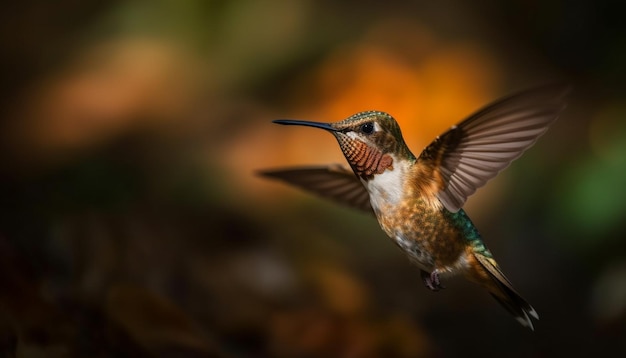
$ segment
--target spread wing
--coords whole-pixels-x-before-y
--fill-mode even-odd
[[[456,212],[463,206],[467,198],[532,146],[565,107],[565,97],[570,90],[566,86],[550,85],[522,92],[500,100],[478,111],[437,138],[423,151],[418,160],[433,168],[441,183],[438,198],[449,211]]]
[[[369,194],[367,190],[355,175],[352,170],[347,169],[339,165],[307,167],[260,171],[259,174],[263,176],[284,181],[318,195],[350,207],[373,213],[373,210],[370,204]]]

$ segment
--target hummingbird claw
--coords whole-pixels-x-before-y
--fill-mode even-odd
[[[422,270],[421,272],[421,276],[424,283],[427,288],[435,292],[440,290],[441,289],[445,289],[445,286],[442,285],[440,281],[439,275],[437,270],[436,269],[429,273],[427,272]]]

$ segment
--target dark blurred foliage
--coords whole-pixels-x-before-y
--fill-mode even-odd
[[[0,350],[5,357],[243,357],[616,356],[626,355],[626,113],[626,29],[618,2],[598,1],[342,1],[64,1],[21,1],[0,5]],[[506,273],[541,315],[534,334],[522,328],[483,291],[460,279],[447,280],[444,292],[432,293],[422,287],[417,269],[411,266],[370,217],[255,177],[255,169],[343,161],[335,142],[327,134],[272,126],[272,118],[296,118],[335,121],[362,110],[382,109],[395,115],[415,152],[450,125],[498,97],[519,89],[556,80],[566,80],[575,87],[568,110],[532,150],[470,199],[467,209]]]

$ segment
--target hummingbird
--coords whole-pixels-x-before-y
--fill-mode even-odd
[[[274,120],[277,124],[306,126],[322,129],[334,135],[351,169],[336,165],[293,168],[261,171],[261,175],[286,182],[348,206],[375,214],[382,229],[419,269],[425,287],[435,292],[443,288],[442,278],[458,274],[483,287],[522,325],[534,330],[532,319],[539,320],[537,312],[513,287],[486,246],[478,230],[462,208],[467,198],[531,147],[556,119],[565,107],[565,98],[570,88],[560,85],[547,85],[518,93],[489,104],[450,128],[435,139],[416,157],[404,142],[400,126],[390,114],[379,111],[368,111],[357,113],[339,122],[327,123],[286,119]]]

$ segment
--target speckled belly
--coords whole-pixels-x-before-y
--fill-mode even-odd
[[[379,223],[388,236],[406,253],[410,260],[426,271],[431,271],[435,268],[444,270],[454,264],[464,251],[465,243],[462,233],[442,207],[434,209],[421,200],[407,202],[402,205],[377,212]]]
[[[408,257],[410,261],[417,265],[421,269],[429,272],[433,270],[435,265],[435,260],[433,256],[424,245],[422,245],[420,241],[406,238],[401,234],[396,235],[391,237],[396,244],[396,245],[400,247]]]

